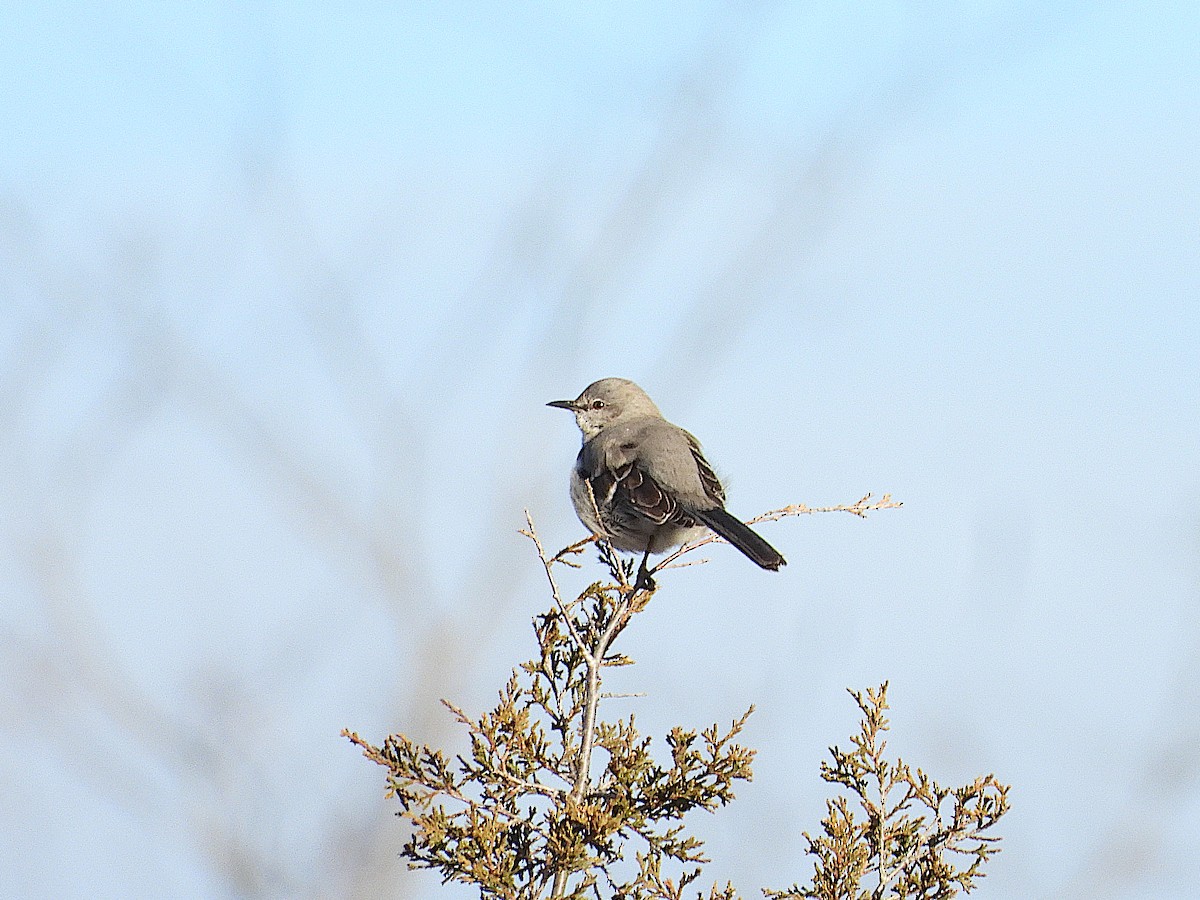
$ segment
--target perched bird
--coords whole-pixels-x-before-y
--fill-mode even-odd
[[[646,393],[634,381],[610,377],[590,384],[576,399],[553,401],[546,405],[573,411],[584,441],[572,472],[570,492],[575,511],[585,526],[619,550],[644,554],[637,585],[651,589],[655,586],[647,562],[650,554],[663,552],[701,536],[707,526],[764,569],[777,570],[786,562],[782,555],[745,524],[724,509],[725,490],[702,454],[699,442],[691,434],[666,420]]]

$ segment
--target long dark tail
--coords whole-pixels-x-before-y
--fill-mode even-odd
[[[762,568],[774,571],[787,563],[784,557],[753,530],[723,508],[715,507],[707,510],[693,510],[692,512],[711,529],[739,550]]]

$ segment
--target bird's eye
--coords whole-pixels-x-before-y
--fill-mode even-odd
[[[606,404],[603,400],[599,399],[594,399],[590,405],[592,410],[599,410],[604,408]]]

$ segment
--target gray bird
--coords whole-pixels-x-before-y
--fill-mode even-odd
[[[592,383],[574,400],[553,401],[546,405],[573,411],[584,440],[572,471],[570,493],[576,513],[587,528],[619,550],[644,554],[637,585],[652,589],[654,585],[647,563],[650,554],[663,552],[701,536],[707,526],[764,569],[777,570],[786,562],[782,555],[746,525],[724,509],[725,492],[693,435],[665,420],[649,396],[635,382],[619,378],[607,378]]]

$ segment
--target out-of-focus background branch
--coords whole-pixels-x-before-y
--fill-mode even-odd
[[[745,516],[790,503],[825,505],[888,490],[906,503],[898,515],[764,525],[792,565],[770,578],[716,547],[710,565],[675,571],[625,648],[639,660],[637,715],[646,732],[727,718],[755,702],[756,780],[706,833],[713,878],[753,889],[800,879],[802,836],[823,812],[817,762],[852,723],[841,690],[891,680],[898,751],[937,764],[948,782],[986,769],[1015,784],[1005,847],[979,894],[996,897],[1187,897],[1197,878],[1198,518],[1200,284],[1196,264],[1199,12],[1190,4],[799,5],[764,2],[580,9],[451,3],[434,13],[388,6],[34,6],[10,12],[0,157],[0,765],[0,883],[15,896],[431,896],[437,880],[401,868],[402,827],[339,729],[452,742],[440,696],[477,709],[529,646],[528,618],[546,603],[536,564],[517,533],[528,506],[553,545],[581,537],[564,491],[577,433],[541,406],[608,374],[641,381],[672,419],[698,433],[730,482],[731,508]]]

